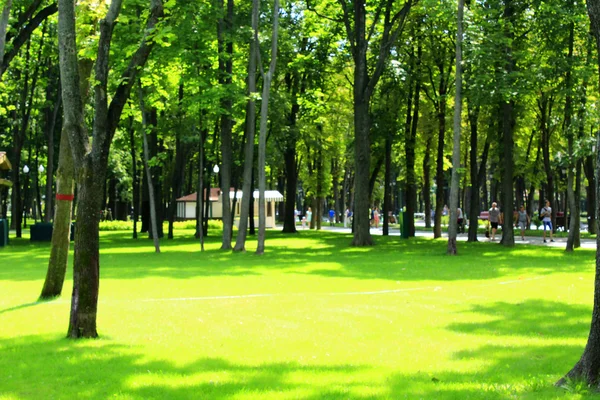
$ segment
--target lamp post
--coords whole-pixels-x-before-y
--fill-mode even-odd
[[[39,187],[40,185],[40,178],[43,174],[45,170],[43,164],[39,164],[36,185],[36,196],[37,210],[39,213],[40,220],[42,223],[43,219],[42,208],[42,204]],[[33,215],[37,215],[37,212],[36,213]]]
[[[219,187],[219,181],[218,176],[220,169],[218,165],[219,164],[215,164],[213,168],[213,171],[215,175],[215,181],[216,183],[215,187]]]
[[[28,204],[28,183],[24,188],[25,192],[24,197],[24,207],[23,205],[24,216],[23,227],[27,227]],[[28,175],[30,171],[30,168],[26,165],[25,164],[22,170],[24,174]]]

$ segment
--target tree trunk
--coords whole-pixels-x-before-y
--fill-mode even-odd
[[[75,338],[85,337],[90,338],[97,337],[96,321],[99,280],[99,213],[101,209],[102,194],[110,147],[124,107],[136,78],[138,72],[145,63],[154,45],[148,37],[163,14],[162,0],[150,0],[150,11],[146,25],[144,37],[126,69],[121,76],[118,87],[109,105],[107,89],[108,85],[110,45],[115,22],[120,12],[122,0],[112,0],[105,18],[100,24],[100,34],[96,62],[95,107],[93,141],[91,141],[84,125],[84,104],[79,87],[75,18],[75,3],[70,0],[59,0],[58,36],[59,42],[62,95],[64,103],[64,132],[68,133],[78,182],[77,227],[75,234],[75,247],[73,289],[68,337]]]
[[[54,151],[55,143],[54,138],[58,116],[62,103],[60,88],[58,88],[57,91],[56,98],[52,112],[48,110],[47,117],[48,117],[46,129],[46,134],[48,146],[46,174],[45,201],[45,222],[49,223],[51,220],[54,213],[53,193],[54,163]],[[70,147],[68,151],[70,152]]]
[[[468,242],[478,242],[477,236],[478,224],[480,210],[480,182],[478,170],[478,128],[479,106],[472,106],[469,102],[469,108],[468,112],[470,127],[470,180],[471,184],[470,197]]]
[[[456,80],[455,104],[453,134],[454,132],[453,149],[453,163],[451,182],[450,205],[447,254],[452,255],[457,255],[457,211],[459,199],[459,188],[460,151],[461,129],[462,99],[462,48],[463,34],[462,29],[464,6],[464,0],[458,0],[457,30],[456,51],[456,64],[455,68]]]
[[[48,268],[45,281],[40,298],[43,299],[50,299],[61,295],[68,262],[70,239],[71,215],[74,190],[74,170],[73,161],[68,134],[64,131],[61,135],[59,159],[59,166],[56,176],[56,186],[57,190],[52,239],[51,251]]]
[[[232,110],[232,102],[231,97],[225,89],[225,94],[221,100],[221,107],[224,112],[221,116],[221,150],[222,160],[220,172],[221,178],[222,206],[222,212],[223,232],[221,250],[231,250],[232,226],[232,221],[230,195],[233,162],[232,133],[233,123],[231,114]],[[221,7],[224,12],[224,17],[219,22],[218,27],[219,59],[220,83],[225,88],[231,86],[232,82],[233,50],[233,43],[232,39],[233,31],[233,0],[227,0],[227,11],[224,10],[225,6],[223,0],[221,0]]]
[[[565,110],[564,108],[565,118],[564,123],[565,133],[567,137],[568,145],[567,195],[570,213],[570,219],[568,237],[565,250],[570,253],[576,248],[580,247],[580,225],[579,200],[580,190],[575,193],[573,187],[576,176],[575,171],[580,169],[580,164],[579,160],[575,160],[574,150],[575,130],[572,124],[573,99],[572,92],[573,88],[572,75],[573,54],[574,40],[574,21],[569,22],[569,36],[567,60],[567,70],[565,82],[566,87]],[[574,5],[574,0],[570,0],[567,6],[572,13]],[[567,213],[565,213],[565,226],[567,223]],[[580,182],[575,186],[580,186]]]
[[[425,224],[426,228],[431,228],[431,213],[432,209],[431,198],[431,179],[430,175],[431,171],[430,162],[430,157],[432,146],[433,136],[429,134],[426,141],[426,147],[424,156],[423,161],[423,191],[425,220]]]
[[[175,163],[171,182],[172,184],[171,198],[169,203],[168,216],[169,220],[168,233],[168,239],[173,239],[173,224],[175,220],[177,208],[177,198],[181,196],[182,179],[185,166],[185,152],[181,140],[180,135],[176,133]]]
[[[383,221],[383,229],[382,233],[385,237],[389,235],[389,221],[388,214],[391,208],[391,179],[392,157],[392,139],[389,133],[385,140],[385,160],[384,183],[384,197],[383,212],[381,217]],[[413,214],[413,226],[414,224],[414,212]]]
[[[503,105],[503,136],[502,140],[503,148],[503,168],[502,195],[503,201],[502,208],[504,217],[503,222],[502,236],[501,243],[508,248],[514,246],[513,213],[513,154],[514,142],[513,138],[514,116],[514,105],[513,101],[506,101]]]
[[[370,155],[370,142],[369,135],[370,127],[368,106],[370,102],[357,87],[357,78],[355,78],[354,97],[354,105],[355,143],[354,147],[355,155],[355,171],[354,204],[353,220],[354,234],[352,246],[370,246],[374,244],[370,233],[369,208],[369,197]],[[355,70],[355,77],[361,74],[359,70]],[[363,68],[367,68],[364,64]]]
[[[569,373],[556,384],[563,385],[567,379],[574,380],[584,380],[587,384],[592,385],[597,389],[599,381],[600,363],[600,235],[597,235],[596,242],[596,264],[594,294],[594,305],[592,315],[592,320],[587,343],[583,353],[580,359]],[[587,3],[588,12],[591,23],[591,30],[596,40],[597,50],[600,50],[600,0],[588,0]],[[598,132],[596,143],[596,178],[600,177],[600,132]],[[596,216],[600,214],[600,203],[594,203]],[[600,186],[596,184],[596,198],[600,198]]]
[[[251,214],[251,204],[254,203],[253,192],[254,147],[256,126],[256,108],[255,95],[257,91],[256,85],[257,59],[259,49],[258,46],[258,36],[259,0],[254,0],[252,4],[252,21],[251,21],[253,33],[250,44],[250,50],[248,66],[248,99],[246,107],[246,138],[244,160],[244,166],[242,190],[242,198],[238,231],[234,251],[245,251],[245,243],[247,236],[249,218],[254,219],[253,211]]]
[[[265,248],[265,232],[266,228],[265,201],[266,179],[266,173],[265,169],[266,163],[266,138],[267,130],[268,108],[270,93],[271,82],[275,72],[277,56],[278,28],[279,28],[279,0],[274,0],[273,18],[272,39],[271,60],[268,72],[263,75],[263,87],[261,103],[261,114],[259,138],[258,160],[259,188],[259,227],[258,242],[256,254],[264,254]]]
[[[6,42],[6,35],[9,21],[11,6],[12,8],[12,0],[6,0],[0,18],[0,63],[1,65],[4,58]]]
[[[143,149],[143,163],[146,174],[149,198],[150,224],[151,233],[156,253],[160,253],[160,248],[159,233],[156,206],[156,194],[153,181],[152,172],[149,163],[150,158],[147,131],[150,128],[147,120],[148,114],[145,109],[144,100],[144,95],[142,87],[140,85],[139,99],[140,97],[140,105],[142,117],[142,127]],[[154,123],[153,126],[157,126]]]
[[[441,97],[438,112],[438,142],[436,168],[436,198],[435,207],[434,230],[434,238],[440,238],[442,234],[441,223],[442,212],[445,203],[444,190],[446,183],[444,175],[444,147],[445,143],[444,139],[445,135],[446,103],[445,97]]]
[[[133,239],[138,239],[137,224],[139,211],[140,195],[139,178],[139,174],[137,168],[137,161],[136,150],[135,137],[134,120],[132,115],[129,119],[129,127],[128,127],[130,138],[130,149],[132,164],[132,168],[133,204],[133,213],[132,217],[133,221]]]
[[[77,219],[78,223],[75,232],[75,247],[72,302],[68,334],[69,338],[97,338],[96,318],[99,288],[99,211],[101,207],[101,203],[104,180],[104,173],[97,171],[92,164],[91,157],[87,157],[85,164],[81,167],[82,177],[78,191]]]

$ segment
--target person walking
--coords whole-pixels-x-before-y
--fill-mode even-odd
[[[518,210],[517,222],[516,226],[520,227],[521,233],[521,237],[524,242],[524,237],[525,231],[530,225],[530,218],[525,210],[525,206],[521,206],[519,212]]]
[[[349,208],[347,208],[344,215],[344,228],[347,228],[348,226],[349,221],[350,217],[350,212]]]
[[[375,207],[373,211],[373,217],[375,228],[376,229],[378,229],[379,222],[380,220],[380,216],[379,211],[377,207]]]
[[[461,207],[457,208],[457,232],[460,233],[464,233],[464,217]]]
[[[311,229],[312,212],[311,207],[308,207],[305,218],[306,218],[306,222],[308,226],[309,229]]]
[[[501,220],[501,214],[496,202],[492,202],[492,208],[489,209],[489,222],[491,226],[491,234],[490,241],[494,241],[495,239],[495,235],[499,225],[502,221]]]
[[[330,226],[334,226],[335,224],[335,211],[332,207],[329,211],[329,218]]]
[[[550,205],[550,201],[546,199],[545,203],[545,207],[541,209],[540,215],[544,227],[543,236],[543,242],[546,243],[546,229],[549,229],[550,241],[554,243],[553,236],[553,229],[551,217],[552,217],[552,209]]]

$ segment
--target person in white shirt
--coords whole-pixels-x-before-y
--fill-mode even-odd
[[[552,215],[552,209],[549,200],[546,200],[545,205],[542,209],[540,213],[540,217],[542,217],[543,227],[544,225],[543,238],[543,242],[546,243],[546,229],[549,229],[550,241],[554,243],[553,236],[553,228],[551,219]]]

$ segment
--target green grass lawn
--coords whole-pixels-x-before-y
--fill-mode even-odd
[[[131,240],[128,232],[102,232],[101,282],[98,321],[100,340],[66,340],[72,281],[69,271],[63,297],[49,303],[36,303],[46,271],[49,245],[13,240],[11,246],[0,249],[0,399],[481,399],[534,399],[586,397],[585,389],[573,384],[567,390],[554,388],[552,384],[572,367],[583,350],[589,327],[593,290],[594,251],[581,250],[570,256],[558,249],[523,246],[509,250],[493,243],[459,244],[459,257],[445,257],[445,240],[378,238],[376,248],[350,248],[350,235],[305,231],[290,237],[269,231],[266,256],[220,252],[218,238],[211,237],[203,254],[189,231],[177,231],[178,239],[162,242],[162,254],[154,254],[149,239]],[[250,241],[248,248],[254,250],[257,242]]]

